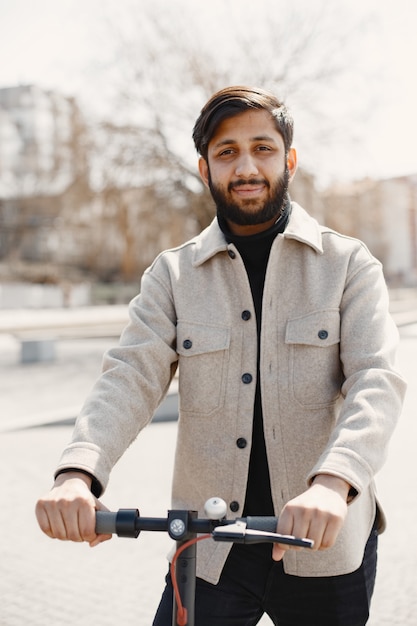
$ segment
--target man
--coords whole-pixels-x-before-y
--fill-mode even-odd
[[[48,536],[97,544],[109,537],[94,534],[94,512],[104,506],[97,499],[106,486],[112,466],[149,420],[163,398],[178,364],[180,411],[173,488],[173,508],[203,510],[204,501],[215,494],[227,502],[230,516],[279,514],[278,532],[314,539],[315,551],[301,551],[278,545],[241,546],[207,541],[199,543],[196,618],[198,626],[256,625],[265,611],[280,626],[358,626],[366,623],[375,579],[377,532],[384,528],[384,516],[376,501],[373,478],[384,461],[387,445],[400,412],[405,384],[393,365],[398,333],[388,313],[388,299],[381,266],[362,243],[321,226],[288,197],[288,184],[296,173],[297,159],[292,143],[293,121],[286,107],[269,92],[245,87],[229,87],[214,95],[202,110],[192,134],[200,156],[198,169],[216,204],[217,217],[205,231],[179,248],[162,253],[143,276],[141,292],[130,304],[130,323],[121,336],[120,345],[106,355],[103,374],[92,391],[77,422],[72,442],[63,453],[53,490],[37,503],[39,525]],[[172,589],[169,577],[154,626],[170,626]]]

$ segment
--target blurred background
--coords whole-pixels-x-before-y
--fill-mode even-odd
[[[203,104],[214,91],[229,84],[254,84],[271,89],[286,101],[294,113],[300,169],[292,187],[292,197],[320,220],[348,234],[361,237],[384,264],[387,279],[392,286],[414,286],[417,280],[416,204],[417,200],[416,124],[417,94],[414,65],[417,54],[414,26],[417,10],[413,3],[366,0],[295,0],[290,3],[279,0],[211,0],[210,4],[188,0],[62,0],[14,1],[0,0],[0,249],[0,308],[70,306],[126,302],[137,290],[142,271],[162,248],[180,243],[207,225],[213,217],[212,203],[199,180],[196,155],[191,139],[192,126]]]
[[[391,525],[383,541],[372,625],[415,625],[417,561],[408,542],[417,512],[417,494],[409,464],[414,455],[415,343],[417,336],[417,81],[415,71],[417,5],[407,0],[256,0],[35,0],[0,0],[0,471],[3,503],[0,519],[3,540],[0,550],[1,626],[113,625],[115,615],[126,624],[150,624],[165,571],[165,545],[144,541],[140,553],[123,543],[112,542],[91,557],[86,546],[65,546],[41,536],[33,514],[34,501],[50,487],[52,474],[79,408],[99,372],[103,352],[114,343],[127,320],[126,303],[138,292],[142,273],[161,250],[183,242],[209,224],[214,215],[213,203],[200,182],[191,132],[200,109],[213,92],[230,84],[249,84],[268,88],[284,99],[293,112],[300,167],[290,191],[292,197],[321,222],[364,241],[383,265],[391,296],[391,308],[401,333],[400,364],[410,383],[408,401],[384,472],[381,491]],[[175,440],[176,390],[174,385],[155,422],[139,439],[116,468],[106,499],[109,506],[149,506],[144,515],[165,514]]]

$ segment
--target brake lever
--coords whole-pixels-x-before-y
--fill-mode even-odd
[[[277,543],[299,547],[310,548],[314,548],[314,541],[306,538],[300,538],[290,535],[286,535],[247,528],[246,522],[240,521],[234,522],[236,523],[216,527],[212,532],[212,537],[215,541],[252,544],[268,542]]]

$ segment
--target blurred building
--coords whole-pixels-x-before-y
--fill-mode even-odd
[[[324,220],[324,206],[322,196],[318,191],[315,184],[315,180],[313,175],[303,169],[299,168],[292,182],[291,182],[289,191],[291,198],[303,207],[308,213],[314,217],[322,224]]]
[[[57,93],[43,90],[33,85],[0,88],[0,109],[1,121],[0,132],[2,139],[0,146],[0,164],[1,184],[0,191],[2,197],[14,197],[19,194],[34,195],[60,193],[70,184],[76,173],[76,164],[74,158],[74,141],[79,133],[81,115],[73,98],[69,98]]]
[[[61,213],[63,199],[75,186],[79,188],[85,178],[85,171],[84,126],[81,114],[74,99],[30,85],[0,89],[0,259],[11,258],[33,261],[45,261],[50,259],[50,246],[54,246],[53,232],[55,223]]]
[[[10,280],[19,263],[24,263],[25,280],[56,283],[84,276],[103,281],[137,281],[144,269],[160,250],[176,245],[197,233],[210,222],[214,214],[211,197],[201,184],[197,170],[191,171],[167,147],[163,127],[153,132],[146,126],[115,126],[112,122],[87,124],[75,100],[31,85],[0,89],[0,270],[5,266]],[[335,186],[323,192],[317,191],[314,176],[300,169],[290,187],[290,195],[320,221],[348,235],[359,237],[383,263],[388,280],[393,283],[417,284],[417,175],[380,181],[370,180]]]
[[[366,179],[355,183],[334,186],[323,194],[324,218],[327,225],[348,235],[357,237],[364,241],[376,257],[383,263],[385,275],[390,284],[415,286],[417,282],[417,174],[381,180]]]

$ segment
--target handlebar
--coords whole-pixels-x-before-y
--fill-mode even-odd
[[[194,613],[196,565],[196,542],[211,538],[215,541],[251,544],[269,542],[308,548],[313,548],[314,542],[309,539],[276,533],[278,517],[256,517],[250,516],[229,521],[225,516],[227,509],[226,503],[219,498],[212,498],[205,503],[205,513],[208,517],[200,520],[196,511],[186,510],[169,510],[166,518],[141,517],[138,509],[120,509],[116,512],[96,511],[96,534],[116,534],[120,537],[130,537],[137,538],[141,531],[158,531],[167,532],[177,543],[177,550],[171,562],[171,573],[174,592],[173,607],[173,624],[195,626]],[[175,564],[181,554],[180,576],[178,575]],[[188,568],[185,576],[183,567]]]
[[[250,516],[233,520],[223,519],[197,519],[197,512],[177,510],[169,511],[167,518],[142,517],[137,509],[121,509],[116,512],[96,511],[96,534],[116,534],[120,537],[128,537],[137,538],[141,531],[168,532],[171,538],[177,541],[185,540],[189,534],[210,534],[215,541],[239,543],[257,543],[270,542],[308,548],[312,548],[315,544],[312,540],[304,538],[298,538],[291,535],[284,535],[276,533],[278,517],[260,517]]]

